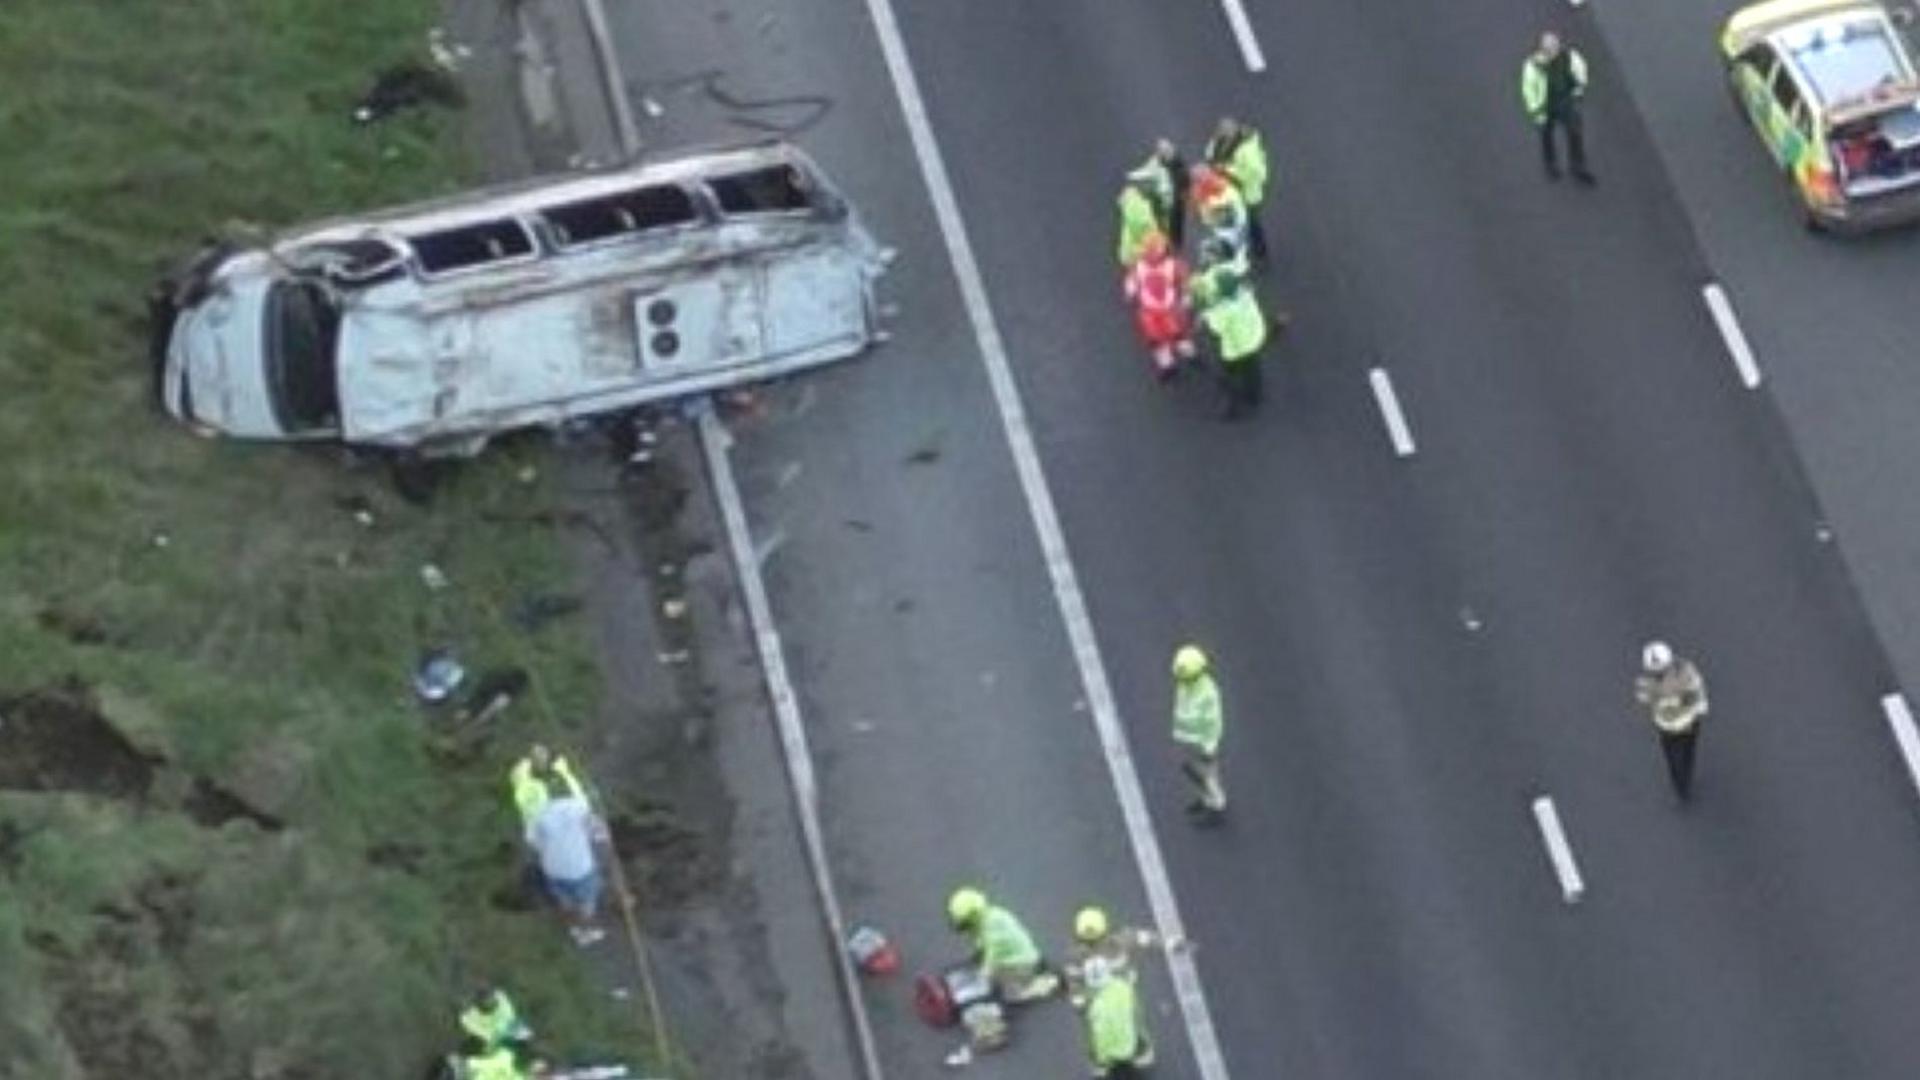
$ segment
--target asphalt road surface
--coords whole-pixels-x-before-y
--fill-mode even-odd
[[[1271,71],[1250,77],[1215,6],[1082,0],[897,0],[901,24],[1030,414],[1191,930],[1229,1066],[1237,1078],[1895,1077],[1920,1055],[1908,1004],[1920,990],[1920,853],[1911,842],[1916,800],[1878,712],[1894,682],[1770,393],[1744,390],[1699,300],[1702,283],[1723,274],[1767,352],[1801,327],[1783,300],[1798,238],[1731,244],[1745,227],[1722,212],[1702,228],[1696,193],[1746,147],[1695,119],[1691,35],[1700,7],[1625,0],[1595,28],[1555,4],[1246,0]],[[873,359],[770,393],[736,454],[825,781],[827,824],[851,910],[900,936],[915,967],[941,955],[938,898],[958,876],[976,876],[1016,899],[1055,945],[1072,904],[1094,897],[1138,913],[1138,884],[970,332],[863,5],[841,0],[800,18],[776,0],[741,0],[715,12],[650,0],[614,10],[652,138],[785,129],[819,155],[902,257],[887,286],[904,307],[895,341]],[[1162,133],[1193,150],[1223,110],[1265,129],[1278,173],[1267,223],[1279,257],[1261,287],[1297,324],[1268,358],[1270,404],[1252,423],[1220,424],[1204,380],[1152,384],[1118,298],[1111,201],[1122,172]],[[1547,184],[1517,105],[1517,65],[1544,20],[1570,21],[1595,67],[1588,131],[1599,189]],[[1190,636],[1215,651],[1228,697],[1229,825],[1190,832],[1165,747],[1168,654]],[[1631,686],[1641,642],[1659,634],[1702,663],[1714,697],[1693,806],[1676,807]],[[941,1043],[914,1025],[895,986],[870,992],[889,1076],[931,1076]],[[1069,1075],[1071,1026],[1031,1020],[1015,1052],[974,1068],[981,1077]],[[1582,904],[1565,906],[1527,807],[1542,792],[1554,797],[1589,885]],[[1366,376],[1390,372],[1419,451],[1396,458]],[[1158,972],[1153,995],[1169,1080],[1192,1075]],[[1605,47],[1620,26],[1626,72]],[[1661,107],[1651,137],[1635,105]]]
[[[1545,183],[1516,100],[1517,64],[1550,8],[1507,0],[1408,5],[1252,0],[1247,6],[1272,70],[1249,78],[1217,11],[1197,5],[904,0],[899,12],[1015,364],[1136,746],[1164,740],[1165,657],[1187,635],[1212,645],[1225,670],[1233,822],[1219,833],[1172,835],[1171,860],[1232,1068],[1246,1077],[1870,1077],[1905,1075],[1920,1050],[1908,1003],[1920,986],[1920,853],[1911,842],[1914,794],[1886,735],[1877,700],[1894,683],[1768,397],[1742,389],[1699,299],[1708,272],[1671,183],[1603,41],[1586,41],[1597,84],[1587,119],[1598,190]],[[1270,406],[1253,424],[1219,424],[1204,384],[1152,385],[1130,339],[1111,266],[1112,194],[1123,170],[1160,133],[1194,147],[1218,112],[1235,111],[1267,131],[1278,177],[1267,223],[1280,254],[1265,293],[1297,314],[1296,332],[1269,357]],[[1674,805],[1652,735],[1630,696],[1639,643],[1657,633],[1700,661],[1714,693],[1695,806]],[[1563,906],[1526,805],[1540,791],[1555,796],[1591,889],[1581,906]],[[1393,457],[1365,373],[1377,364],[1392,373],[1420,450],[1410,462]],[[1178,777],[1150,772],[1148,787],[1177,829]]]
[[[1920,485],[1904,482],[1908,463],[1920,458],[1920,430],[1911,419],[1920,392],[1920,305],[1914,302],[1915,281],[1920,279],[1920,233],[1907,229],[1848,241],[1808,234],[1800,227],[1784,182],[1730,105],[1713,45],[1729,7],[1718,0],[1616,0],[1595,9],[1601,27],[1619,51],[1625,72],[1703,247],[1733,297],[1831,522],[1904,685],[1920,685],[1920,569],[1911,557],[1912,538],[1920,529]]]

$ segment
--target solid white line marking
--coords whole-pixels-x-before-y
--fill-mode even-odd
[[[1920,791],[1920,731],[1916,730],[1915,721],[1906,699],[1899,692],[1883,696],[1881,703],[1916,788]]]
[[[588,26],[590,39],[594,47],[603,77],[603,89],[613,116],[622,148],[629,158],[637,155],[642,145],[623,77],[618,76],[621,70],[602,0],[583,0],[583,10]]]
[[[1246,67],[1251,74],[1265,71],[1266,63],[1262,49],[1254,34],[1250,20],[1240,0],[1220,0]]]
[[[818,784],[804,727],[760,567],[786,537],[777,530],[764,551],[755,548],[728,452],[733,440],[707,399],[697,418],[698,434],[740,585],[775,720],[808,863],[827,927],[841,992],[850,1015],[863,1076],[868,1080],[885,1080],[862,986],[845,947],[849,932],[833,878],[819,814]],[[629,159],[639,152],[641,144],[626,96],[625,81],[601,0],[583,0],[605,93],[613,106],[618,138]]]
[[[1416,451],[1416,445],[1389,375],[1383,368],[1375,367],[1369,371],[1369,381],[1383,416],[1397,457],[1411,457]]]
[[[1755,389],[1762,383],[1762,376],[1752,351],[1724,290],[1718,283],[1708,283],[1702,290],[1705,301],[1746,388]]]
[[[1155,923],[1163,936],[1187,937],[1078,580],[984,284],[890,0],[866,0],[981,355],[1076,663]],[[1229,1080],[1193,953],[1169,953],[1167,963],[1202,1080]]]
[[[864,1073],[868,1080],[882,1080],[883,1074],[861,983],[842,944],[848,940],[848,927],[837,897],[819,814],[818,784],[797,698],[785,662],[779,631],[775,622],[729,454],[733,439],[710,407],[699,414],[698,431],[756,645],[774,715],[816,891],[821,901],[843,990],[848,1001]]]
[[[1564,901],[1568,904],[1577,904],[1584,895],[1584,885],[1569,842],[1560,821],[1555,805],[1550,797],[1540,796],[1533,801],[1532,810],[1561,886]]]

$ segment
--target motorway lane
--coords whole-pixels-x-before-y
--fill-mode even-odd
[[[946,892],[962,881],[980,882],[1020,911],[1050,953],[1064,949],[1072,910],[1093,899],[1136,919],[1148,909],[994,406],[864,6],[856,0],[821,5],[799,19],[783,0],[731,0],[724,9],[669,0],[634,0],[608,8],[649,147],[733,140],[784,123],[844,189],[876,236],[900,255],[880,286],[883,301],[900,306],[891,341],[860,360],[758,390],[758,414],[734,419],[734,460],[821,782],[821,816],[848,917],[880,927],[900,943],[909,973],[933,970],[960,953],[941,916]],[[931,1031],[912,1014],[908,977],[864,983],[888,1080],[953,1075],[938,1064],[955,1033]],[[968,1068],[978,1080],[1076,1075],[1085,1068],[1078,1022],[1062,1004],[1021,1014],[1014,1047]],[[1184,1038],[1162,1019],[1159,1078],[1181,1080],[1195,1076]],[[1148,996],[1158,1016],[1172,1009],[1162,972],[1155,971]],[[790,986],[789,995],[824,994],[827,987]]]
[[[1239,803],[1231,829],[1174,843],[1172,858],[1232,1065],[1240,1076],[1891,1076],[1920,1046],[1900,1011],[1920,963],[1903,918],[1920,899],[1920,862],[1908,841],[1913,797],[1880,730],[1875,700],[1890,680],[1834,552],[1813,537],[1814,504],[1765,402],[1741,391],[1696,298],[1703,265],[1629,101],[1601,92],[1589,117],[1600,191],[1544,185],[1513,96],[1515,69],[1540,9],[1506,0],[1468,0],[1418,15],[1326,0],[1251,5],[1275,74],[1257,83],[1238,75],[1224,25],[1164,8],[1070,1],[1043,6],[910,0],[901,13],[1025,389],[1137,748],[1163,744],[1166,653],[1188,631],[1219,642],[1236,717],[1229,768]],[[1229,107],[1268,130],[1280,169],[1275,292],[1303,313],[1298,334],[1273,358],[1277,402],[1256,426],[1215,425],[1195,384],[1164,393],[1144,379],[1112,293],[1110,194],[1120,171],[1156,133],[1193,137]],[[1657,626],[1705,662],[1720,714],[1705,739],[1699,807],[1675,811],[1629,688],[1639,640]],[[1583,908],[1561,909],[1525,806],[1542,786],[1555,792],[1593,885]],[[1424,452],[1413,464],[1392,462],[1362,374],[1377,359],[1393,367]],[[1148,780],[1163,809],[1181,799],[1170,768]],[[1462,605],[1485,622],[1476,634],[1460,625]],[[1593,51],[1603,88],[1613,65]]]
[[[1730,106],[1715,46],[1719,27],[1736,5],[1723,0],[1618,0],[1596,9],[1599,26],[1619,53],[1701,241],[1733,297],[1748,331],[1905,685],[1920,685],[1920,578],[1910,554],[1912,537],[1920,528],[1920,487],[1903,482],[1906,463],[1920,456],[1920,432],[1911,421],[1920,383],[1914,360],[1920,333],[1920,306],[1914,302],[1915,281],[1920,281],[1920,232],[1907,230],[1848,241],[1806,234],[1791,204],[1785,184],[1746,125]]]

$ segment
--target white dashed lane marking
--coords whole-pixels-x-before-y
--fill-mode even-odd
[[[1578,903],[1584,895],[1585,886],[1570,844],[1552,798],[1544,795],[1533,800],[1532,810],[1549,857],[1560,885],[1564,901],[1569,905]]]
[[[1396,456],[1404,458],[1413,456],[1417,449],[1411,430],[1390,377],[1384,368],[1376,367],[1369,371],[1369,381],[1386,425]]]
[[[1250,73],[1261,73],[1267,68],[1264,54],[1252,28],[1251,22],[1240,0],[1220,0],[1234,37],[1242,56],[1243,62]]]
[[[1906,699],[1898,692],[1883,696],[1881,703],[1916,790],[1920,792],[1920,731],[1916,730],[1915,721]]]
[[[1708,283],[1702,290],[1704,300],[1729,352],[1743,384],[1749,390],[1758,388],[1762,381],[1762,376],[1751,348],[1723,288],[1717,283]]]

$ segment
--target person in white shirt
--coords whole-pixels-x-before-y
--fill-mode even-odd
[[[527,841],[534,850],[547,888],[560,910],[576,945],[589,946],[604,937],[605,931],[596,925],[602,882],[597,845],[606,838],[605,828],[582,796],[568,792],[546,800],[527,825]]]

